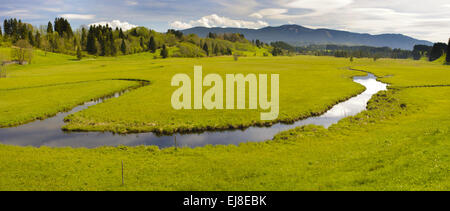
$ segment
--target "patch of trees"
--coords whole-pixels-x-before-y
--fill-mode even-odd
[[[90,26],[87,36],[83,35],[81,36],[86,38],[86,46],[84,47],[89,54],[104,56],[117,56],[117,50],[113,33],[113,29],[107,25],[105,26],[99,26],[101,25],[96,26]],[[126,54],[126,50],[123,50],[123,46],[121,49],[124,54]],[[122,44],[124,46],[124,41],[122,38]],[[86,32],[81,32],[84,33]]]
[[[180,31],[172,29],[169,29],[167,32],[167,34],[172,34],[178,39],[182,39],[183,37],[183,33]]]
[[[123,30],[120,28],[113,28],[107,25],[103,26],[99,25],[83,26],[76,30],[73,30],[68,20],[61,18],[55,18],[54,22],[49,22],[45,25],[35,28],[31,25],[16,19],[8,19],[4,21],[4,31],[0,30],[1,43],[8,46],[15,45],[20,40],[24,40],[33,47],[41,49],[47,52],[52,52],[68,54],[75,56],[79,59],[88,54],[98,56],[111,56],[131,54],[145,52],[151,52],[153,57],[162,57],[164,58],[172,56],[183,57],[196,57],[211,56],[232,55],[236,52],[241,53],[245,51],[256,51],[255,47],[262,48],[270,48],[268,45],[258,40],[251,42],[246,39],[244,35],[235,33],[219,34],[210,33],[207,38],[201,38],[194,34],[184,35],[181,31],[170,29],[165,33],[159,33],[153,30],[142,27],[136,27],[129,30]]]
[[[265,43],[260,41],[260,40],[257,39],[256,41],[254,40],[251,42],[258,47],[259,48],[260,48],[264,47]]]
[[[243,34],[235,33],[228,33],[218,34],[210,32],[209,31],[207,38],[214,39],[219,39],[226,40],[232,42],[248,42],[248,41]]]
[[[429,55],[429,61],[434,61],[438,59],[444,55],[447,51],[447,44],[443,43],[435,43],[433,46]]]
[[[284,55],[284,53],[282,49],[278,47],[273,47],[272,52],[271,52],[273,56],[280,56]]]
[[[276,41],[278,42],[273,42],[269,44],[272,46],[272,47],[281,49],[286,50],[290,52],[295,52],[296,50],[297,49],[293,46],[285,42],[281,41]]]
[[[20,20],[21,19],[8,19],[4,20],[3,25],[4,33],[2,41],[5,43],[16,46],[19,41],[23,44],[24,40],[33,47],[40,48],[49,51],[65,53],[75,50],[74,45],[74,34],[71,27],[69,22],[63,18],[56,18],[54,24],[49,21],[46,27],[42,26],[38,29],[34,28],[31,24],[25,23]]]
[[[422,45],[415,45],[412,52],[413,58],[415,60],[419,60],[423,57],[425,57],[429,55],[432,49],[432,46]]]
[[[73,37],[73,32],[70,24],[67,19],[63,18],[56,18],[54,22],[54,31],[58,33],[60,37],[69,37],[67,38]]]
[[[385,58],[406,59],[412,57],[412,51],[399,49],[392,49],[388,47],[382,47],[360,46],[350,46],[329,44],[327,45],[311,45],[304,47],[295,47],[297,53],[304,54],[320,56],[330,56],[346,58],[374,58],[374,60],[381,58]]]
[[[19,40],[30,40],[30,42],[34,42],[34,38],[32,35],[33,28],[31,24],[23,23],[20,19],[18,20],[14,18],[15,19],[8,19],[4,20],[3,26],[4,28],[4,35],[5,37],[10,39],[13,43],[17,42]]]

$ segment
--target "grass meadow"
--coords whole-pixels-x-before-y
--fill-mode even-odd
[[[151,85],[133,91],[67,117],[70,121],[64,129],[75,130],[127,132],[160,131],[169,133],[181,130],[200,130],[209,128],[242,127],[259,124],[259,111],[173,111],[170,105],[170,95],[176,88],[170,86],[170,78],[177,73],[193,74],[193,65],[203,65],[203,74],[252,73],[280,73],[280,113],[278,121],[290,121],[320,113],[338,102],[362,92],[364,88],[351,80],[352,76],[365,74],[357,71],[349,71],[348,67],[372,72],[390,85],[390,90],[378,93],[369,103],[368,110],[353,117],[346,118],[327,129],[317,126],[306,126],[282,132],[267,142],[241,144],[237,146],[210,146],[195,148],[170,148],[162,149],[152,146],[126,147],[102,147],[93,149],[77,148],[24,147],[0,145],[0,190],[265,190],[450,190],[450,184],[450,97],[450,66],[422,61],[381,59],[376,61],[365,59],[356,59],[352,63],[347,59],[307,56],[283,57],[241,57],[237,62],[231,57],[220,57],[195,59],[191,58],[153,59],[148,53],[110,58],[93,58],[77,61],[63,55],[38,52],[34,64],[23,66],[8,66],[8,77],[0,79],[0,126],[5,127],[45,117],[67,109],[90,99],[136,85],[132,82],[110,80],[115,79],[138,79],[151,81]],[[125,185],[121,185],[121,160],[124,164]]]

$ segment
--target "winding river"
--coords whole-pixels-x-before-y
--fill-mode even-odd
[[[109,97],[85,103],[84,105],[78,106],[68,112],[59,113],[55,116],[41,121],[36,121],[16,127],[6,128],[0,128],[0,143],[11,145],[26,146],[74,147],[77,148],[81,147],[92,148],[103,146],[114,146],[123,145],[127,146],[150,145],[155,145],[164,148],[176,145],[182,147],[196,147],[208,145],[228,145],[232,144],[237,145],[243,142],[257,142],[272,139],[277,133],[297,127],[310,124],[323,126],[327,128],[333,124],[346,117],[355,115],[365,110],[368,102],[374,94],[387,89],[387,84],[382,83],[377,81],[375,75],[369,74],[366,76],[353,78],[354,82],[358,83],[366,87],[365,91],[357,96],[336,105],[321,116],[313,117],[298,121],[293,124],[275,124],[269,127],[251,127],[245,130],[238,130],[206,132],[199,134],[176,134],[169,136],[158,136],[152,133],[131,134],[125,135],[119,135],[108,132],[65,132],[60,129],[64,124],[63,119],[69,115],[88,108],[105,100],[112,97],[118,97],[126,92],[121,92]]]

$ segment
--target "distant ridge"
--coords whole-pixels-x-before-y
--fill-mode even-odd
[[[239,33],[244,34],[247,39],[252,40],[258,39],[264,42],[268,43],[276,41],[283,41],[296,46],[303,46],[311,44],[327,44],[350,45],[361,45],[379,47],[383,47],[398,48],[408,50],[412,50],[414,46],[418,44],[425,45],[433,45],[433,43],[428,41],[415,39],[411,37],[400,34],[385,34],[375,35],[328,29],[312,29],[297,25],[283,25],[276,27],[267,27],[259,29],[235,28],[214,28],[198,27],[182,30],[183,34],[196,34],[201,37],[206,37],[209,32],[218,33]]]

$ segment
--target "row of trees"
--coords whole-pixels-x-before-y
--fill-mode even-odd
[[[16,19],[8,19],[3,21],[3,33],[0,28],[0,41],[17,45],[18,41],[27,42],[30,46],[48,51],[76,55],[80,58],[87,54],[99,56],[112,56],[146,52],[156,53],[164,58],[169,56],[180,57],[192,57],[215,56],[239,54],[245,51],[257,52],[257,49],[264,48],[274,56],[301,54],[324,56],[367,58],[390,58],[403,59],[410,58],[419,59],[426,56],[431,61],[438,59],[448,52],[450,47],[444,43],[437,43],[432,46],[416,45],[412,51],[382,47],[356,46],[328,45],[311,45],[304,47],[297,47],[281,41],[267,44],[258,40],[248,41],[243,34],[233,33],[226,33],[222,34],[210,33],[205,38],[201,38],[194,34],[185,35],[180,31],[171,29],[164,33],[160,33],[144,27],[138,27],[125,31],[120,28],[113,28],[109,26],[92,25],[88,27],[82,27],[73,31],[69,21],[63,18],[56,18],[53,23],[49,21],[46,26],[35,28],[31,25]],[[446,61],[450,62],[450,53],[447,53]]]
[[[434,61],[442,57],[447,51],[448,45],[444,43],[435,43],[427,53],[429,61]]]
[[[280,41],[276,42],[272,42],[271,45],[273,48],[272,53],[274,56],[281,55],[292,55],[293,53],[300,54],[312,55],[321,56],[331,56],[347,58],[353,57],[356,58],[374,58],[375,60],[379,58],[385,58],[406,59],[412,57],[412,52],[407,50],[397,49],[392,49],[388,47],[381,47],[359,46],[355,46],[333,45],[332,44],[326,45],[311,45],[304,47],[295,47],[287,43]]]
[[[14,45],[20,40],[25,40],[33,47],[42,49],[47,52],[54,52],[75,55],[80,58],[88,54],[99,56],[111,56],[122,55],[146,52],[158,53],[162,57],[167,54],[171,56],[184,57],[193,57],[212,56],[231,55],[235,52],[246,51],[256,51],[257,48],[271,48],[268,45],[258,40],[250,42],[241,34],[235,34],[231,33],[219,34],[211,33],[205,38],[201,38],[193,34],[185,35],[180,31],[170,29],[165,33],[161,33],[142,27],[138,27],[125,31],[119,28],[114,29],[109,26],[92,25],[88,27],[81,27],[73,32],[70,22],[63,18],[57,18],[52,22],[48,22],[48,24],[35,28],[31,25],[16,19],[5,20],[3,26],[5,32],[2,39],[3,45]],[[2,36],[2,30],[0,30],[0,36]],[[164,49],[165,53],[161,53]]]
[[[413,53],[413,58],[417,60],[421,59],[423,57],[427,57],[429,61],[434,61],[446,55],[446,56],[445,60],[447,64],[450,64],[450,39],[448,44],[447,44],[439,42],[434,44],[433,46],[419,45],[414,46]]]

